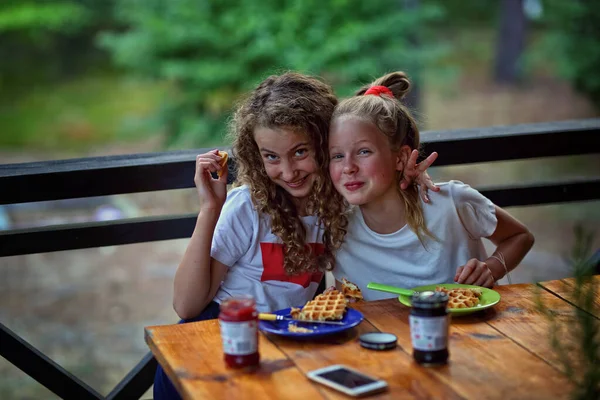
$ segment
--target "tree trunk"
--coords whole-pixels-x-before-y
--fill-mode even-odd
[[[495,80],[499,83],[516,83],[521,75],[521,56],[523,52],[525,44],[526,28],[527,22],[523,8],[523,0],[502,0],[501,5],[499,34],[497,44],[495,64]]]

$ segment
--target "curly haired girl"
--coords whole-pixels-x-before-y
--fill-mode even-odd
[[[175,276],[174,307],[179,316],[185,319],[197,317],[207,306],[216,309],[221,301],[238,294],[251,294],[256,300],[258,311],[266,312],[305,303],[312,298],[325,271],[334,268],[333,254],[343,240],[347,223],[345,214],[346,204],[334,188],[327,174],[327,135],[330,119],[337,100],[330,87],[316,78],[294,73],[287,73],[279,76],[271,76],[261,83],[239,107],[232,121],[233,154],[238,168],[236,187],[227,193],[227,170],[219,164],[220,158],[216,150],[198,156],[195,179],[201,204],[195,230]],[[210,172],[224,170],[218,179],[211,178]]]

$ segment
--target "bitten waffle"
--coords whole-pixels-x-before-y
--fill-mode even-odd
[[[292,318],[302,320],[338,320],[342,319],[346,310],[347,301],[342,293],[334,289],[317,296],[306,304],[302,309],[296,308],[292,308],[291,313]]]
[[[222,169],[217,172],[218,177],[221,177],[224,172],[224,169],[227,168],[228,157],[228,153],[224,151],[218,151],[218,155],[221,157],[220,164],[222,168]]]
[[[345,278],[342,278],[342,291],[343,295],[347,298],[349,302],[356,302],[364,300],[362,293],[359,287],[355,284],[349,281]]]
[[[449,295],[448,308],[458,309],[456,308],[469,308],[474,307],[479,303],[482,291],[478,289],[464,288],[459,288],[449,289],[439,286],[435,290],[445,293]]]

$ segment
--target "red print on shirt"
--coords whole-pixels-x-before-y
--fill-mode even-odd
[[[261,277],[261,281],[278,281],[295,283],[301,285],[305,288],[309,286],[311,282],[319,283],[323,276],[323,272],[304,273],[291,276],[286,274],[283,265],[284,256],[283,253],[283,245],[275,243],[260,243],[262,255],[263,267],[263,272]],[[315,254],[322,254],[324,251],[324,246],[320,243],[310,243],[312,250]]]

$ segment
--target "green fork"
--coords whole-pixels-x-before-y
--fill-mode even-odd
[[[387,285],[371,282],[367,285],[368,289],[380,291],[409,296],[413,295],[416,291],[410,289],[406,289]]]

